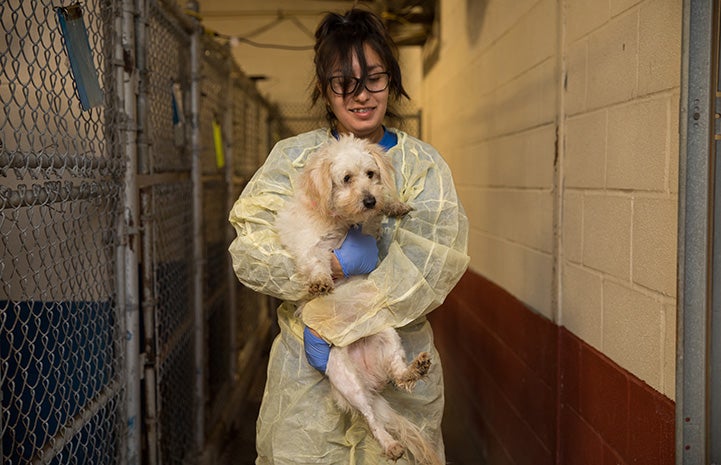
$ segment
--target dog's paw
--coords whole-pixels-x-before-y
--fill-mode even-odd
[[[422,352],[411,362],[402,378],[396,381],[396,385],[400,388],[410,392],[414,389],[417,382],[419,380],[428,374],[431,364],[431,355],[427,352]]]
[[[334,284],[332,278],[328,276],[329,277],[324,277],[313,280],[308,284],[308,292],[311,296],[315,296],[324,295],[332,292],[334,288]]]
[[[405,203],[401,202],[392,202],[386,206],[384,212],[387,216],[396,217],[400,217],[405,215],[414,209],[411,206]]]
[[[392,441],[385,449],[384,454],[386,457],[394,461],[396,461],[401,458],[405,450],[403,446],[397,441]]]
[[[431,358],[430,353],[426,352],[421,352],[412,363],[412,365],[417,372],[419,378],[421,378],[428,374],[431,364]]]

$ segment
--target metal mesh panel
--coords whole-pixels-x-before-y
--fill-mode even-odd
[[[151,1],[146,31],[147,45],[145,85],[138,111],[148,127],[147,152],[139,151],[140,170],[150,175],[147,182],[153,185],[141,191],[143,248],[144,322],[154,327],[146,329],[146,370],[153,370],[156,376],[146,376],[146,395],[150,400],[145,407],[149,452],[162,465],[191,463],[196,451],[197,405],[193,299],[193,191],[190,172],[192,153],[188,146],[190,75],[190,34],[180,22],[178,10],[170,10]],[[171,178],[155,174],[176,172]]]
[[[201,169],[203,174],[215,174],[222,171],[216,156],[213,134],[213,125],[214,121],[222,127],[224,123],[229,76],[229,58],[227,48],[222,48],[210,39],[202,41],[203,49],[201,91],[200,127],[201,137]]]
[[[187,148],[187,114],[188,108],[187,99],[190,89],[190,58],[188,52],[190,44],[189,35],[174,18],[152,3],[150,10],[148,30],[147,62],[148,122],[150,128],[149,147],[149,165],[146,171],[152,173],[167,171],[190,170],[191,152]],[[174,115],[174,99],[178,114]],[[174,85],[178,91],[174,97]]]
[[[260,150],[258,146],[258,140],[257,136],[261,122],[259,118],[259,111],[260,101],[251,98],[246,101],[245,109],[246,113],[245,118],[245,129],[244,127],[245,137],[244,156],[247,157],[247,165],[258,167],[258,154]]]
[[[187,204],[192,192],[192,184],[188,181],[169,185],[158,185],[143,193],[144,199],[147,194],[151,199],[143,201],[145,232],[152,235],[146,242],[152,249],[145,254],[147,260],[152,261],[151,293],[146,302],[155,309],[155,352],[158,371],[158,408],[160,413],[150,412],[151,417],[158,417],[158,436],[163,464],[181,463],[192,450],[195,424],[192,402],[195,397],[194,368],[194,349],[191,343],[193,334],[192,289],[192,243],[186,239],[192,235],[192,214]]]
[[[2,363],[2,451],[4,464],[48,463],[67,464],[100,464],[121,463],[124,432],[124,350],[116,290],[116,240],[123,188],[124,167],[119,154],[114,75],[108,58],[113,55],[113,45],[107,40],[114,15],[113,2],[89,0],[82,4],[83,19],[105,100],[104,105],[82,112],[52,1],[0,1],[0,160],[0,359]]]
[[[253,173],[256,168],[256,163],[247,155],[247,144],[246,140],[248,136],[246,130],[247,118],[249,117],[247,108],[249,104],[250,97],[243,82],[239,80],[235,80],[233,84],[233,89],[232,94],[233,100],[232,131],[234,151],[233,152],[234,159],[233,163],[234,175],[248,179]]]
[[[206,380],[208,389],[206,397],[210,402],[212,411],[213,404],[225,401],[217,395],[230,379],[230,360],[234,355],[230,353],[230,321],[228,274],[229,270],[228,241],[228,187],[225,175],[225,166],[220,164],[216,156],[213,121],[220,125],[223,141],[231,135],[226,133],[226,113],[230,108],[227,101],[230,66],[229,50],[210,40],[202,40],[203,45],[200,115],[200,153],[201,169],[204,176],[202,190],[204,257],[203,295],[206,324],[205,339],[207,374]],[[209,416],[208,421],[214,420]]]
[[[205,254],[204,298],[207,303],[205,310],[208,324],[207,331],[207,345],[208,382],[209,396],[212,400],[230,375],[229,366],[230,317],[227,298],[228,288],[227,274],[229,269],[229,264],[227,232],[229,228],[226,203],[227,195],[227,185],[223,182],[205,182],[203,189],[203,199]]]
[[[258,111],[259,125],[256,135],[257,139],[256,158],[258,166],[262,164],[266,159],[270,151],[269,142],[269,110],[267,105],[263,103],[264,104],[259,105]]]
[[[295,135],[299,134],[323,127],[327,127],[327,123],[324,117],[324,113],[317,106],[311,107],[310,103],[306,104],[298,103],[287,103],[280,105],[279,110],[286,125],[291,135]]]
[[[269,140],[280,130],[268,127],[274,115],[250,81],[241,76],[230,90],[232,68],[228,49],[201,35],[200,88],[191,79],[191,24],[172,2],[149,0],[135,17],[122,9],[118,0],[88,0],[80,4],[104,103],[84,112],[60,30],[52,1],[0,0],[0,292],[0,382],[2,389],[2,446],[0,460],[4,464],[123,464],[139,451],[161,464],[193,464],[206,440],[201,419],[207,421],[207,431],[217,431],[226,401],[243,385],[234,376],[236,348],[257,336],[259,326],[269,324],[267,299],[242,288],[236,303],[230,283],[228,201],[239,194],[239,184],[232,184],[216,157],[213,120],[230,133],[222,136],[233,144],[235,175],[250,176],[269,152]],[[202,201],[202,246],[194,251],[195,201]],[[138,355],[125,340],[139,329],[146,337]],[[197,172],[191,173],[193,156],[200,157],[201,186],[194,186]],[[200,114],[191,114],[190,95],[200,95]],[[123,102],[123,85],[137,85]],[[143,361],[144,385],[139,384],[138,361]],[[202,292],[203,309],[196,309],[197,292]],[[213,403],[212,414],[205,414],[204,402]],[[130,170],[137,150],[138,172]],[[132,315],[142,306],[142,322]],[[125,193],[126,182],[139,190]],[[142,399],[137,398],[136,388],[144,387]],[[135,411],[145,418],[142,430]],[[115,27],[136,28],[135,34]],[[127,56],[115,60],[122,48]],[[198,330],[206,339],[195,341]],[[136,277],[143,287],[134,290]]]
[[[191,332],[181,332],[174,351],[167,353],[168,357],[162,360],[160,364],[158,384],[159,397],[162,402],[159,413],[159,422],[163,426],[160,432],[160,452],[163,464],[182,465],[195,462],[189,459],[189,454],[193,447],[194,441],[192,427],[195,423],[197,403],[192,387],[195,381],[194,345]]]
[[[192,264],[190,260],[192,253],[192,243],[186,239],[192,235],[192,216],[187,204],[193,189],[188,181],[172,185],[157,185],[152,190],[152,206],[145,216],[152,225],[152,240],[153,248],[151,252],[154,272],[153,281],[153,300],[156,308],[157,354],[162,358],[165,353],[173,350],[179,333],[188,332],[192,324],[193,316],[191,307],[192,297]]]
[[[214,299],[207,306],[207,357],[208,379],[208,397],[212,406],[219,402],[226,400],[218,397],[223,388],[227,388],[230,377],[230,350],[229,311],[226,285],[226,291],[216,294]]]

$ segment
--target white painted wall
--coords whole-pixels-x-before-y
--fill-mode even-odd
[[[681,2],[674,0],[526,0],[513,2],[489,0],[480,7],[472,0],[446,0],[441,3],[441,58],[423,82],[426,138],[443,153],[455,173],[457,185],[471,220],[471,269],[504,287],[535,310],[567,328],[662,393],[674,398],[678,149],[678,114],[681,38]]]

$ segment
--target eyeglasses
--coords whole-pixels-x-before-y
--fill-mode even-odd
[[[329,78],[330,88],[335,94],[345,96],[353,94],[357,91],[358,87],[361,83],[361,79],[355,77],[343,76],[333,76]],[[372,93],[382,92],[388,88],[390,80],[390,72],[381,72],[377,73],[369,74],[364,81],[364,86],[366,90]]]

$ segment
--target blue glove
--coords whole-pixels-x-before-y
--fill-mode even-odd
[[[345,239],[340,248],[333,250],[336,256],[346,277],[354,275],[368,274],[376,268],[378,260],[378,247],[375,238],[369,235],[363,234],[360,226],[356,225],[351,227]]]
[[[325,374],[331,346],[329,343],[312,333],[306,325],[304,328],[304,336],[303,340],[304,344],[304,348],[307,360],[312,367]]]

